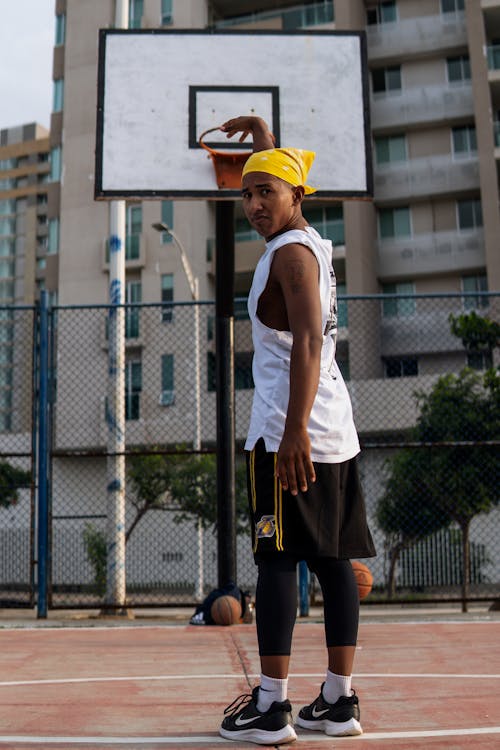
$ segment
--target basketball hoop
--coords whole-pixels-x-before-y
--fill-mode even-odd
[[[213,164],[218,188],[237,189],[241,188],[241,175],[244,164],[253,151],[232,153],[229,151],[216,150],[210,147],[203,142],[203,138],[209,133],[221,129],[217,127],[206,130],[202,133],[199,139],[200,146],[206,150],[209,154]]]

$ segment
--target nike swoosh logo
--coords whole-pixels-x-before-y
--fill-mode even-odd
[[[256,721],[259,717],[255,716],[247,719],[240,718],[242,717],[237,717],[235,720],[235,725],[238,726],[242,726],[250,723]]]
[[[328,708],[323,710],[318,711],[315,706],[314,706],[312,710],[312,715],[314,718],[318,718],[324,714],[327,713],[329,709]]]

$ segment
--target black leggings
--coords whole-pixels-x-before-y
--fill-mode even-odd
[[[283,554],[260,558],[257,563],[259,572],[256,593],[255,609],[259,652],[260,656],[279,655],[289,655],[291,651],[292,635],[297,613],[297,558]],[[356,582],[350,561],[326,557],[318,557],[306,560],[309,569],[316,574],[323,593],[325,634],[327,647],[356,645],[359,618],[359,596]]]

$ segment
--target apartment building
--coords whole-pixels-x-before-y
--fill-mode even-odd
[[[49,132],[39,124],[31,123],[0,130],[0,309],[0,350],[0,432],[22,432],[28,429],[31,417],[31,404],[22,394],[30,391],[30,371],[23,365],[31,360],[32,337],[23,336],[24,324],[23,316],[5,306],[33,305],[40,288],[55,292],[58,283],[57,258],[53,254],[54,221],[51,217],[48,193],[49,165]]]
[[[336,242],[334,258],[340,293],[356,295],[500,290],[499,213],[500,113],[500,0],[394,0],[387,2],[343,0],[298,3],[275,0],[130,0],[130,29],[162,28],[307,29],[366,30],[367,38],[375,194],[373,201],[308,201],[304,211],[310,222]],[[54,51],[54,107],[50,132],[51,160],[49,197],[60,222],[57,234],[57,290],[60,304],[106,303],[108,299],[108,205],[93,200],[98,30],[114,26],[115,0],[56,0],[56,43]],[[214,298],[214,208],[208,201],[128,201],[127,206],[127,301],[152,302],[190,300],[189,286],[172,236],[156,232],[151,224],[164,220],[180,238],[199,283],[201,300]],[[414,351],[410,363],[398,330],[399,318],[413,308],[411,298],[405,303],[390,302],[361,322],[352,314],[340,332],[338,354],[343,369],[352,382],[393,379],[397,376],[436,374],[436,352]],[[127,343],[127,388],[134,405],[127,410],[129,432],[132,436],[147,413],[149,420],[163,419],[167,406],[173,415],[180,399],[160,395],[178,389],[183,379],[176,362],[182,362],[181,352],[171,351],[160,360],[150,363],[144,337],[131,323]],[[246,296],[263,241],[250,229],[238,204],[236,208],[236,296]],[[250,360],[248,333],[241,328],[235,345],[242,389],[248,388]],[[105,356],[104,334],[84,330],[80,340],[97,359]],[[155,371],[154,398],[146,410],[145,369]],[[90,429],[81,443],[102,444],[103,434]],[[204,343],[208,370],[213,366],[213,339]],[[65,340],[61,333],[60,368],[65,360]],[[205,391],[210,391],[208,371],[202,379]],[[67,337],[67,357],[71,359],[72,336]],[[91,413],[101,414],[101,406],[96,404]],[[169,315],[157,324],[162,331]],[[147,432],[137,432],[139,442]],[[461,359],[454,350],[448,356]]]

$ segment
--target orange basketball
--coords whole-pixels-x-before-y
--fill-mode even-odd
[[[358,588],[359,596],[360,600],[364,599],[371,591],[373,583],[373,576],[369,568],[364,564],[355,560],[351,562]]]
[[[213,603],[211,609],[211,615],[215,623],[216,624],[225,626],[235,624],[239,622],[242,615],[242,610],[240,602],[234,597],[229,595],[225,595],[217,598]]]

